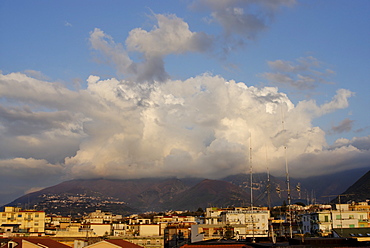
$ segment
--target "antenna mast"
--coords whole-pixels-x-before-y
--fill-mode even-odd
[[[287,191],[288,209],[288,213],[289,229],[290,238],[294,237],[293,236],[292,227],[292,223],[291,204],[291,197],[290,186],[289,169],[287,157],[287,146],[288,145],[284,144],[285,158],[285,165],[286,175]],[[284,131],[285,131],[284,117],[283,110],[281,107],[282,121],[283,132]]]
[[[250,136],[250,154],[249,158],[250,164],[250,199],[251,211],[253,208],[253,175],[252,158],[252,139]]]
[[[252,157],[252,134],[250,134],[250,155],[249,159],[250,163],[250,201],[251,213],[252,231],[252,243],[255,243],[254,225],[253,210],[253,174]]]
[[[270,180],[270,175],[268,163],[267,154],[267,146],[265,146],[266,155],[266,159],[267,175],[267,188],[268,206],[270,211],[271,209],[271,200],[270,191],[271,187]]]

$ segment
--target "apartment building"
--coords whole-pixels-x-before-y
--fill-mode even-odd
[[[45,218],[45,224],[50,225],[57,226],[61,224],[62,223],[70,223],[71,221],[71,217],[69,216],[50,215],[47,215]]]
[[[88,214],[88,215],[84,217],[84,222],[87,223],[94,223],[99,224],[108,223],[112,223],[123,219],[122,215],[117,215],[113,214],[110,212],[102,212],[101,210],[97,210],[94,212],[92,212]]]
[[[32,236],[40,236],[44,234],[45,228],[45,211],[27,210],[23,210],[18,207],[12,207],[6,206],[4,212],[0,212],[0,226],[8,224],[19,225],[19,233],[28,233]]]
[[[267,208],[262,208],[254,207],[253,209],[244,207],[226,208],[213,208],[206,208],[206,214],[203,220],[203,224],[195,225],[191,226],[191,236],[192,242],[222,238],[230,234],[238,239],[243,239],[253,237],[267,237],[268,235],[270,212]]]
[[[130,242],[146,248],[164,248],[164,234],[160,234],[161,230],[161,224],[131,224],[119,223],[115,223],[111,225],[113,229],[112,233],[115,238],[120,238]],[[144,223],[140,221],[136,223]]]
[[[332,229],[337,228],[361,228],[370,227],[370,206],[365,203],[360,203],[356,204],[355,203],[351,204],[336,204],[335,209],[331,209],[317,212],[306,213],[301,216],[302,224],[302,229],[303,233],[317,234],[322,236],[326,236],[332,233]]]
[[[235,234],[243,238],[247,236],[251,236],[267,237],[268,233],[268,229],[270,214],[269,210],[266,208],[257,208],[252,210],[248,209],[249,210],[243,209],[238,209],[225,211],[221,213],[221,224],[235,226],[234,229]]]
[[[153,223],[171,223],[188,222],[196,222],[196,217],[194,216],[188,216],[170,215],[165,215],[163,216],[154,216],[153,221]]]

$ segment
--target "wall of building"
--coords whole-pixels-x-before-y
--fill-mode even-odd
[[[27,210],[21,210],[21,208],[13,207],[5,207],[5,211],[0,213],[0,225],[5,224],[20,224],[20,231],[34,233],[44,233],[45,227],[45,212],[41,211]]]

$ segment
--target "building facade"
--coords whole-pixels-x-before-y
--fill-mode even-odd
[[[30,235],[39,236],[43,235],[45,230],[45,211],[27,210],[23,210],[18,207],[5,207],[4,212],[0,212],[0,226],[6,224],[19,224],[19,233],[29,233]]]
[[[369,206],[364,203],[360,203],[356,204],[354,203],[352,204],[336,204],[335,209],[325,210],[321,211],[302,214],[301,218],[302,222],[302,229],[303,233],[316,234],[322,236],[327,236],[331,234],[333,229],[348,228],[365,228],[370,226],[370,210]]]

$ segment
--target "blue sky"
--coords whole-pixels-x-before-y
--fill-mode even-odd
[[[243,1],[239,0],[159,1],[45,1],[5,0],[0,2],[0,27],[2,34],[0,41],[0,138],[0,172],[9,179],[7,193],[0,191],[1,204],[23,194],[70,178],[133,178],[149,176],[199,176],[216,178],[229,174],[241,172],[247,162],[248,138],[256,136],[256,162],[269,148],[272,162],[277,165],[271,170],[278,175],[281,171],[283,142],[290,147],[290,163],[297,176],[305,176],[304,161],[322,174],[352,168],[369,167],[370,149],[370,118],[368,113],[370,85],[370,24],[368,20],[370,2],[365,0],[348,1],[340,0],[283,0]],[[39,172],[44,171],[46,180],[39,180]],[[281,118],[285,118],[285,133],[281,126]],[[186,174],[181,168],[187,168],[194,173]],[[265,171],[261,166],[257,171]]]

